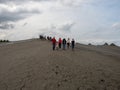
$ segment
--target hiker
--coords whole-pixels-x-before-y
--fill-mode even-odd
[[[56,40],[54,36],[52,40],[53,50],[55,50],[56,44]]]
[[[70,39],[68,37],[67,43],[67,47],[69,50],[70,44]]]
[[[72,50],[74,50],[75,45],[75,41],[76,40],[72,39],[71,44]]]
[[[60,49],[59,48],[59,43],[60,42],[56,41],[56,50]]]
[[[59,44],[59,48],[61,48],[62,41],[60,37],[58,42]]]
[[[63,46],[63,50],[65,50],[66,46],[66,40],[65,37],[62,41]]]

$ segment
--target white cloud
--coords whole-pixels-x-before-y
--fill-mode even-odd
[[[0,34],[0,39],[3,39],[7,36],[5,34],[1,33]]]
[[[20,40],[21,40],[33,38],[38,38],[39,36],[39,35],[43,34],[41,35],[52,36],[52,37],[55,36],[56,38],[61,37],[66,37],[66,38],[70,36],[71,32],[70,31],[71,29],[74,25],[75,24],[71,22],[67,22],[64,24],[60,23],[62,24],[54,24],[54,25],[52,24],[48,26],[44,27],[39,27],[39,29],[35,28],[37,29],[31,28],[29,28],[29,23],[24,27],[25,26],[21,27],[18,28],[18,25],[17,28],[14,28],[15,29],[10,31],[9,29],[6,33],[6,31],[1,31],[2,33],[0,39],[7,38],[5,39],[10,38],[8,39],[13,41]]]
[[[43,28],[41,28],[38,30],[36,30],[36,35],[42,34],[43,35],[50,36],[54,37],[52,36],[59,37],[69,37],[71,34],[71,30],[75,23],[71,22],[67,22],[63,24],[58,23],[60,24],[52,24]]]
[[[5,40],[3,39],[8,40],[10,38],[7,38],[8,34],[9,34],[8,31],[1,31],[0,29],[0,39],[1,39]]]
[[[80,5],[89,3],[93,1],[94,0],[58,0],[58,3],[59,1],[62,5],[66,5],[71,7],[72,6],[80,6]]]
[[[115,22],[112,26],[114,29],[119,30],[120,30],[120,23],[118,21],[116,24]]]
[[[118,45],[120,45],[119,40],[120,42],[120,27],[118,30],[118,28],[120,24],[119,23],[115,23],[109,26],[103,27],[101,29],[99,26],[97,30],[86,31],[86,33],[82,34],[82,35],[78,41],[84,43],[88,44],[89,43],[96,44],[94,45],[100,44],[104,44],[106,42],[110,44],[110,43],[114,43]]]

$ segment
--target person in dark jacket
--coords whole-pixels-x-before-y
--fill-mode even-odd
[[[62,41],[63,46],[63,50],[65,50],[66,46],[66,40],[65,37]]]
[[[70,38],[68,38],[67,43],[67,47],[69,50],[70,44]]]
[[[55,50],[56,45],[56,41],[55,37],[53,37],[52,42],[53,48],[52,46],[53,50]]]
[[[75,41],[76,40],[72,39],[71,44],[72,50],[74,50],[75,45]]]

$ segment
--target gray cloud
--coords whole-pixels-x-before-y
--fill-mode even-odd
[[[16,21],[29,17],[28,16],[33,14],[40,13],[40,10],[37,8],[33,8],[31,9],[27,7],[28,8],[23,8],[22,6],[24,3],[24,5],[29,3],[31,1],[36,2],[40,1],[39,2],[51,1],[58,2],[64,5],[65,4],[66,5],[67,4],[71,6],[72,2],[73,3],[73,0],[64,0],[66,1],[62,0],[0,0],[0,23],[5,22],[13,21],[11,22]],[[15,5],[15,10],[14,8],[10,3],[9,5],[10,2],[15,3],[12,5]],[[64,28],[68,29],[70,28],[66,26]],[[14,9],[14,11],[10,11],[10,9]],[[79,1],[74,1],[75,2],[77,3]],[[16,4],[19,3],[21,4]]]
[[[60,30],[70,32],[71,28],[73,27],[75,23],[66,23],[64,24],[59,28]]]
[[[73,22],[69,22],[59,25],[51,25],[50,29],[57,31],[56,30],[63,32],[70,32],[72,27],[76,24]]]
[[[25,22],[23,25],[23,27],[27,25],[29,23]]]
[[[58,1],[56,0],[0,0],[0,3],[11,3],[9,2],[16,3],[23,3],[33,1],[34,2],[47,1]]]
[[[17,20],[23,19],[32,14],[39,13],[41,12],[38,10],[32,10],[30,11],[21,9],[17,11],[12,12],[6,9],[2,9],[0,15],[0,22],[4,22],[13,21],[19,21]]]
[[[13,29],[15,27],[14,24],[2,23],[0,25],[0,29]]]
[[[16,14],[18,13],[13,13],[7,12],[6,13],[2,13],[2,15],[0,15],[0,22],[2,23],[3,22],[16,21],[17,21],[26,17],[26,16]]]
[[[17,6],[16,4],[15,7],[12,8],[12,7],[7,4],[0,4],[0,26],[1,24],[0,29],[7,29],[14,28],[14,25],[9,24],[7,23],[14,22],[15,22],[29,17],[34,14],[40,14],[41,13],[39,9],[35,8],[31,8],[31,9],[23,7],[22,6],[22,5]],[[4,2],[5,1],[0,1],[0,2]],[[6,1],[8,0],[4,0]],[[11,1],[13,0],[9,0]]]
[[[31,1],[34,2],[52,2],[50,1],[54,2],[58,2],[63,5],[66,6],[78,6],[82,3],[83,4],[88,4],[86,3],[93,1],[91,0],[0,0],[0,3],[12,3],[10,2],[18,4],[22,3],[31,2]]]
[[[61,24],[57,25],[58,24],[53,24],[49,27],[39,29],[38,33],[41,35],[55,36],[60,37],[67,37],[65,38],[69,37],[70,33],[71,35],[71,30],[75,24],[74,22],[66,22],[65,24]]]

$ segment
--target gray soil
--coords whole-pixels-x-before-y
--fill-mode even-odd
[[[120,47],[104,46],[89,46],[85,45],[77,44],[75,49],[73,52],[71,49],[63,50],[58,50],[52,51],[52,49],[51,42],[47,41],[35,40],[32,40],[28,41],[0,46],[0,90],[120,90]]]

